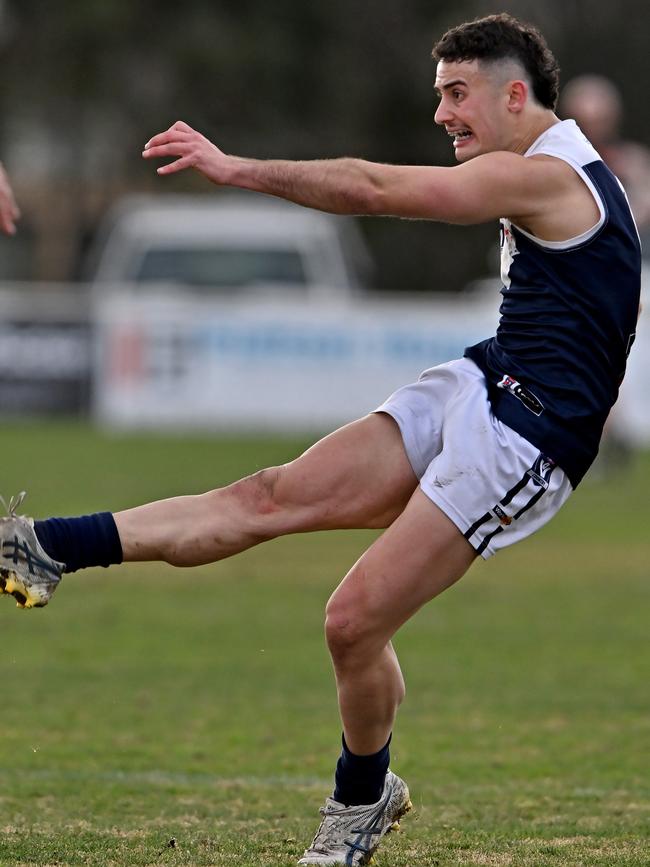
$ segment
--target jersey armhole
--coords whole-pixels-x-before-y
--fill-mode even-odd
[[[600,217],[597,223],[580,235],[561,241],[552,241],[541,239],[523,229],[515,223],[512,223],[516,230],[532,242],[545,249],[561,251],[573,249],[581,246],[589,241],[598,234],[603,227],[608,217],[608,212],[606,204],[600,192],[584,168],[576,162],[565,155],[552,150],[539,150],[530,156],[542,155],[554,157],[566,163],[576,172],[591,193],[599,209]]]

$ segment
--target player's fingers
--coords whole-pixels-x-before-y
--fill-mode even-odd
[[[3,218],[11,222],[12,226],[14,221],[19,219],[21,215],[20,210],[15,202],[12,197],[10,201],[8,201],[2,209],[3,214]]]
[[[17,214],[12,209],[8,210],[2,209],[0,212],[0,230],[5,234],[10,235],[14,235],[16,231],[14,220],[17,219]]]
[[[188,149],[187,143],[177,142],[169,142],[171,143],[154,145],[147,148],[142,152],[142,156],[146,159],[162,158],[172,156],[186,156]]]
[[[169,175],[192,167],[193,163],[189,157],[185,156],[178,159],[172,162],[162,166],[157,169],[157,174],[162,175]]]
[[[168,129],[152,138],[148,144],[156,139],[174,137],[180,135],[185,138],[188,134],[196,134],[194,130],[189,125],[184,122],[179,120],[172,124]]]
[[[154,136],[148,140],[144,147],[145,150],[154,147],[176,141],[185,142],[190,140],[190,136],[186,132],[179,130],[168,130]]]

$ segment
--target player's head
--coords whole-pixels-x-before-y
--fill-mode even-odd
[[[559,86],[559,66],[541,34],[536,28],[502,12],[462,24],[447,31],[435,45],[432,54],[437,63],[436,89],[442,98],[434,119],[454,135],[454,147],[457,159],[464,161],[479,154],[497,150],[518,150],[520,141],[526,138],[525,129],[532,114],[553,112],[557,102]]]

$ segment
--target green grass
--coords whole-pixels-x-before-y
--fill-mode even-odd
[[[314,833],[318,806],[330,788],[339,735],[334,688],[322,636],[322,609],[331,590],[373,536],[361,532],[321,534],[279,540],[213,567],[189,571],[145,564],[68,576],[48,609],[18,612],[9,599],[0,600],[2,666],[0,768],[0,865],[292,865]],[[394,738],[393,765],[409,781],[416,810],[376,856],[382,866],[510,865],[525,867],[650,864],[650,644],[648,637],[650,538],[650,455],[645,454],[615,479],[586,481],[555,521],[533,539],[473,568],[465,579],[419,614],[396,638],[409,689]],[[286,460],[307,443],[265,439],[106,437],[80,426],[47,424],[6,427],[1,433],[3,494],[28,488],[30,511],[41,515],[118,508],[152,498],[210,488],[265,465]],[[149,590],[146,611],[139,606],[142,590]]]

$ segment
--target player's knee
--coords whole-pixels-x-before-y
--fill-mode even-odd
[[[330,601],[326,609],[325,630],[326,640],[331,656],[335,663],[352,662],[355,658],[364,656],[376,645],[380,646],[382,642],[378,638],[378,633],[372,622],[372,618],[366,616],[362,605],[355,605],[353,600],[340,601],[335,596]]]
[[[332,657],[335,662],[349,658],[359,647],[361,643],[363,632],[358,623],[344,611],[327,611],[325,623],[325,634],[328,648]]]

